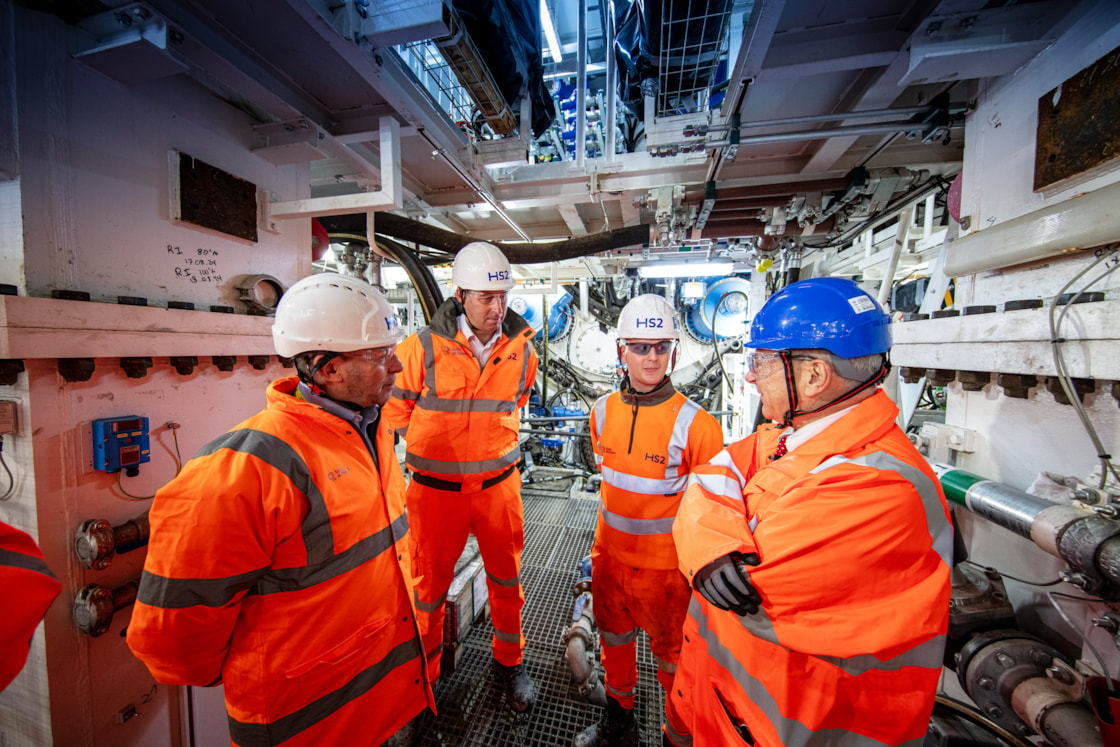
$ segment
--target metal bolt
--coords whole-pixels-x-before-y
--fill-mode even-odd
[[[1052,678],[1066,685],[1072,684],[1074,680],[1073,676],[1066,670],[1057,666],[1049,666],[1046,671]]]
[[[1086,590],[1091,585],[1091,581],[1088,576],[1080,572],[1066,570],[1061,572],[1059,576],[1062,580],[1071,585]]]
[[[1037,649],[1032,649],[1030,653],[1031,660],[1037,665],[1043,667],[1048,667],[1052,664],[1053,660],[1052,656],[1043,650]]]
[[[1115,634],[1120,631],[1120,616],[1110,613],[1097,618],[1092,618],[1092,624],[1096,627],[1100,628],[1111,634]]]
[[[1015,660],[1010,656],[1002,652],[996,652],[995,657],[996,661],[1003,667],[1009,669],[1015,665]]]
[[[119,12],[114,14],[114,16],[120,26],[127,28],[131,27],[133,22],[131,17],[124,13]]]
[[[1003,713],[1002,709],[995,703],[989,703],[984,709],[986,714],[992,717],[997,719],[1001,717]]]
[[[1106,505],[1093,506],[1092,510],[1100,516],[1107,519],[1114,520],[1120,519],[1120,507],[1116,504],[1110,503]]]
[[[995,686],[995,681],[990,677],[985,675],[978,678],[977,682],[978,686],[986,690],[994,690]]]
[[[971,218],[968,216],[962,216],[960,221],[960,225],[963,230],[969,230],[971,225]]]

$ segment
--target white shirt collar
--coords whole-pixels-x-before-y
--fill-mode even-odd
[[[475,356],[480,362],[484,363],[502,337],[502,333],[500,329],[493,335],[488,343],[483,344],[475,333],[471,328],[465,314],[460,314],[457,318],[457,325],[459,330],[467,340]]]
[[[850,411],[857,405],[853,404],[839,411],[814,421],[799,428],[789,428],[784,432],[789,434],[786,443],[787,453],[798,447],[826,429]]]

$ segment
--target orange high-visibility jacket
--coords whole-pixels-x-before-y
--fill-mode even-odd
[[[518,432],[520,425],[519,408],[527,404],[539,363],[530,339],[535,332],[517,313],[508,310],[501,329],[503,336],[482,367],[467,341],[457,328],[457,318],[463,307],[452,297],[439,306],[429,326],[405,339],[396,349],[403,366],[382,416],[406,438],[406,464],[412,471],[461,482],[466,477],[489,477],[500,473],[518,462],[520,455]]]
[[[747,571],[762,600],[760,613],[741,617],[708,604],[695,590],[684,629],[685,639],[673,693],[699,744],[774,747],[822,743],[853,745],[920,745],[927,730],[939,676],[948,624],[952,530],[942,490],[929,466],[894,422],[899,410],[881,390],[787,455],[772,461],[779,432],[772,425],[731,446],[692,475],[673,530],[682,570],[690,580],[708,563],[731,552],[758,553],[761,563]]]
[[[600,491],[601,501],[595,543],[620,562],[636,567],[651,569],[677,568],[677,556],[672,537],[672,527],[690,470],[707,462],[723,448],[722,429],[713,417],[674,388],[667,377],[661,386],[649,393],[637,394],[623,381],[623,389],[599,398],[591,410],[590,427],[595,458],[603,479]]]
[[[206,685],[224,682],[231,737],[236,745],[380,745],[434,700],[428,687],[414,608],[403,477],[393,451],[393,434],[383,422],[376,427],[377,467],[360,429],[360,414],[348,420],[298,396],[296,377],[287,377],[268,387],[268,407],[203,448],[155,498],[150,514],[151,541],[127,637],[128,644],[160,683]]]
[[[22,670],[26,662],[32,637],[43,616],[60,591],[61,585],[46,565],[41,552],[31,536],[5,523],[0,522],[0,588],[4,589],[7,600],[4,612],[0,617],[0,690],[4,689]]]

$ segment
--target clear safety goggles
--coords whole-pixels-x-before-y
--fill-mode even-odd
[[[385,364],[395,354],[397,346],[392,344],[392,346],[362,349],[345,353],[343,357],[350,359],[362,359],[377,365]]]
[[[746,354],[746,361],[748,368],[751,373],[757,373],[760,365],[770,361],[779,360],[781,356],[779,352],[769,353],[765,353],[754,352]]]
[[[490,292],[468,291],[468,293],[484,306],[491,306],[496,304],[500,306],[507,306],[509,299],[509,292]]]
[[[675,342],[670,340],[666,340],[655,343],[645,342],[627,342],[626,345],[629,351],[639,356],[646,356],[652,348],[658,356],[668,355],[673,349]]]
[[[765,353],[752,352],[746,355],[746,360],[750,373],[757,373],[760,365],[770,361],[780,360],[781,356],[781,352]],[[818,360],[814,356],[802,355],[796,354],[787,356],[792,360]]]

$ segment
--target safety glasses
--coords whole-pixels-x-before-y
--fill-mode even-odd
[[[485,306],[492,306],[496,304],[500,306],[504,306],[508,305],[509,296],[509,292],[489,293],[479,292],[473,291],[469,291],[469,295],[481,304]]]
[[[746,354],[746,360],[748,368],[751,373],[757,373],[760,365],[766,362],[780,359],[781,354],[777,352],[771,353],[763,353],[754,352]]]
[[[658,356],[663,356],[668,354],[673,350],[674,342],[669,340],[654,343],[644,342],[628,342],[626,345],[629,351],[639,356],[646,356],[652,348]]]
[[[763,353],[754,352],[746,354],[746,360],[750,373],[757,373],[759,365],[768,361],[777,360],[781,358],[781,353],[777,352],[771,353]],[[815,356],[796,354],[788,356],[792,360],[819,360]]]
[[[385,364],[395,353],[396,349],[396,345],[385,347],[369,348],[353,351],[343,354],[346,359],[362,359],[377,365]]]

